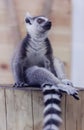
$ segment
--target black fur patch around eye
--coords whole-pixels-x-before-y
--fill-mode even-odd
[[[45,22],[45,20],[41,18],[38,18],[37,21],[40,25],[42,23]]]

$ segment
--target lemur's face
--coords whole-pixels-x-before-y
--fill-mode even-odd
[[[33,36],[41,34],[48,34],[46,33],[50,30],[51,26],[51,21],[49,21],[49,19],[43,16],[41,16],[33,17],[27,14],[25,18],[26,27],[29,34]]]

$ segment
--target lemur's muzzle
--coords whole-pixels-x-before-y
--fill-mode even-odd
[[[48,23],[47,21],[43,27],[45,30],[49,30],[51,28],[52,24],[49,20]]]

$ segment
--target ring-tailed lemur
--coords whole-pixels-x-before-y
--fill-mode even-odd
[[[66,80],[66,75],[64,74],[63,67],[63,63],[57,59],[54,59],[53,54],[52,48],[49,40],[47,37],[48,32],[51,28],[51,21],[49,21],[49,19],[43,16],[32,17],[28,13],[25,18],[26,27],[28,32],[26,36],[20,44],[14,55],[12,62],[12,67],[13,73],[15,80],[15,82],[14,86],[17,87],[26,87],[30,85],[32,86],[36,85],[34,86],[40,85],[41,87],[43,92],[44,102],[45,107],[44,108],[44,125],[43,130],[58,130],[59,128],[59,126],[62,121],[60,116],[61,112],[61,110],[59,106],[60,100],[60,91],[62,91],[74,96],[74,97],[78,99],[78,94],[77,90],[73,87],[72,83],[67,79]]]

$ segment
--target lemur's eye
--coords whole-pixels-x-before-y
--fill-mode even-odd
[[[40,18],[36,20],[38,21],[37,22],[40,24],[44,22],[45,20]]]

